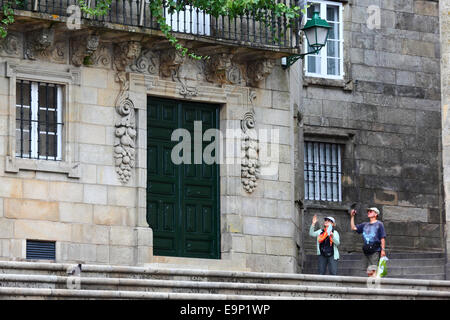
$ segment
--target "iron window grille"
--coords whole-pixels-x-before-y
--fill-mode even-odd
[[[342,176],[341,165],[341,145],[332,143],[312,142],[305,142],[304,147],[304,164],[305,200],[315,200],[335,202],[342,202],[342,193],[341,180]]]
[[[62,129],[63,125],[62,116],[62,100],[63,98],[61,85],[23,80],[19,80],[16,84],[16,157],[34,159],[57,160],[61,160],[62,148]]]

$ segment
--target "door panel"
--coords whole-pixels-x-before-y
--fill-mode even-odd
[[[153,230],[154,240],[154,255],[208,258],[219,258],[219,222],[219,164],[194,164],[194,155],[191,156],[191,164],[185,164],[175,165],[171,160],[171,150],[179,141],[171,142],[172,131],[179,128],[187,129],[191,134],[191,150],[194,151],[194,121],[202,121],[202,135],[207,129],[219,127],[218,106],[162,99],[148,97],[148,136],[147,213],[147,221]],[[202,153],[205,146],[211,142],[202,142]]]

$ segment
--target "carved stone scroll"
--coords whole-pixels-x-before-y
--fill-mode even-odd
[[[116,169],[119,179],[123,183],[127,183],[131,176],[131,171],[135,163],[135,141],[136,133],[135,124],[136,126],[134,104],[130,98],[129,100],[129,80],[125,72],[119,72],[116,76],[116,80],[120,83],[121,89],[116,104],[116,111],[119,117],[115,124],[115,131],[114,154]]]
[[[131,177],[131,171],[135,164],[135,151],[136,124],[134,104],[130,97],[129,88],[130,90],[129,74],[125,71],[126,67],[133,63],[140,54],[141,46],[139,42],[131,41],[121,43],[114,48],[114,65],[117,71],[116,80],[120,85],[120,91],[116,101],[116,111],[119,118],[115,124],[115,131],[114,154],[116,169],[119,179],[123,183],[127,183]]]
[[[158,67],[157,63],[158,58],[156,54],[151,50],[147,49],[142,51],[141,55],[136,59],[135,63],[130,66],[130,69],[135,72],[144,73],[152,75],[157,75],[158,73]]]
[[[241,148],[243,155],[241,166],[241,177],[243,186],[246,192],[252,193],[258,185],[257,180],[260,169],[258,140],[256,135],[254,113],[252,112],[247,112],[241,122],[242,137]]]

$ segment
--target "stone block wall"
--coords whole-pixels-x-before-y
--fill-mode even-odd
[[[442,111],[441,115],[442,119],[442,151],[443,173],[443,181],[445,193],[445,220],[446,224],[445,231],[445,238],[447,258],[446,279],[450,279],[449,248],[450,250],[450,231],[449,227],[450,221],[450,193],[449,174],[450,142],[450,124],[448,110],[450,103],[450,0],[442,0],[439,2],[440,8],[440,24],[441,46],[441,76],[442,98]]]
[[[342,186],[343,190],[343,203],[324,203],[305,201],[304,224],[305,244],[307,252],[314,253],[314,241],[307,234],[313,214],[335,216],[343,240],[341,247],[342,252],[361,251],[361,237],[350,231],[348,209],[353,202],[357,202],[360,210],[356,218],[357,223],[368,221],[364,207],[375,206],[381,210],[380,218],[386,225],[388,251],[441,251],[445,248],[443,237],[445,223],[442,192],[441,129],[441,93],[439,19],[439,3],[435,1],[404,0],[400,1],[377,0],[371,1],[354,0],[344,2],[344,79],[339,81],[305,77],[302,109],[305,140],[312,136],[325,138],[332,136],[344,145]],[[369,28],[367,22],[370,14],[368,10],[369,4],[380,8],[381,28]]]
[[[209,269],[232,269],[273,272],[295,272],[297,268],[297,256],[299,216],[294,207],[293,154],[293,133],[294,113],[291,99],[288,72],[282,69],[279,60],[268,59],[264,52],[259,59],[247,61],[238,56],[222,74],[233,77],[222,82],[217,79],[221,66],[211,70],[206,62],[180,59],[168,48],[143,47],[133,59],[132,53],[139,45],[122,34],[121,42],[101,39],[97,51],[90,56],[91,66],[80,65],[77,54],[83,55],[83,43],[74,42],[61,34],[58,39],[62,56],[56,62],[51,55],[39,56],[34,60],[24,58],[21,50],[6,51],[0,46],[0,255],[1,259],[25,259],[26,239],[56,241],[56,261],[61,262],[77,262],[128,265],[148,264]],[[217,260],[157,256],[153,255],[153,235],[146,221],[147,145],[147,96],[220,104],[220,129],[240,129],[240,122],[247,112],[253,111],[257,129],[276,129],[279,133],[279,159],[276,172],[271,176],[259,176],[257,188],[251,194],[245,191],[242,184],[240,164],[220,165],[220,209],[221,259]],[[55,82],[64,84],[64,127],[63,160],[59,164],[16,158],[13,151],[15,143],[15,79],[31,79],[37,81]],[[133,102],[136,119],[136,159],[129,181],[121,181],[116,171],[115,151],[117,122],[120,118],[117,111],[118,97],[124,96]],[[25,40],[23,34],[11,32],[9,36],[21,43]],[[228,57],[219,53],[219,61]],[[74,47],[69,51],[69,43]]]
[[[151,233],[150,228],[140,228],[137,222],[138,215],[137,204],[137,188],[121,185],[116,176],[113,155],[114,122],[115,116],[114,99],[118,94],[118,86],[114,79],[114,73],[105,69],[95,68],[80,68],[79,75],[81,80],[80,85],[67,84],[65,90],[73,90],[70,94],[70,103],[65,105],[64,123],[76,134],[70,136],[69,130],[65,132],[69,140],[73,137],[73,165],[77,166],[78,176],[72,178],[68,173],[41,167],[37,170],[22,168],[14,170],[8,167],[8,156],[11,156],[11,143],[16,143],[10,134],[12,125],[10,104],[11,92],[6,91],[0,100],[0,108],[4,125],[1,129],[2,148],[0,154],[1,239],[2,244],[0,254],[2,258],[22,259],[26,258],[26,239],[56,241],[56,261],[80,261],[85,263],[136,264],[143,254],[138,252],[140,238],[146,233]],[[1,62],[2,73],[2,89],[14,88],[15,77],[3,77],[6,73],[7,63],[30,68],[42,73],[43,77],[53,69],[63,73],[67,67],[56,64],[32,62],[16,59],[6,59]],[[144,246],[151,249],[151,236]],[[27,160],[37,164],[44,161]],[[63,145],[68,148],[69,142]]]

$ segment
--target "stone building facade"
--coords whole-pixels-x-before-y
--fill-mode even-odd
[[[354,0],[350,1],[312,1],[312,3],[339,7],[342,14],[339,23],[342,32],[335,36],[342,42],[341,55],[334,55],[341,59],[341,69],[327,67],[328,74],[317,74],[312,61],[305,60],[303,68],[303,90],[301,108],[301,140],[305,145],[299,158],[304,158],[311,162],[311,150],[306,145],[314,146],[328,144],[340,146],[341,193],[342,201],[333,201],[322,196],[311,195],[311,186],[305,183],[301,193],[305,195],[302,216],[302,234],[304,266],[308,265],[308,256],[314,254],[315,246],[314,240],[307,235],[313,214],[321,216],[334,215],[342,240],[341,250],[343,254],[361,251],[361,237],[350,230],[349,208],[353,203],[357,203],[356,223],[367,221],[365,207],[378,206],[387,234],[387,252],[445,252],[444,232],[446,223],[442,183],[441,138],[441,92],[439,13],[439,1],[402,0],[398,1],[376,0]],[[312,170],[306,163],[300,180],[311,180]],[[448,78],[443,74],[443,89]]]
[[[449,225],[450,223],[449,208],[449,195],[450,193],[448,181],[449,171],[449,153],[449,133],[448,108],[450,104],[450,1],[444,0],[439,2],[440,8],[440,23],[441,45],[441,76],[442,98],[442,140],[443,176],[445,195],[445,219],[446,223],[445,234],[447,262],[446,268],[447,280],[450,275],[449,255],[450,241]]]
[[[53,251],[54,261],[128,265],[157,265],[238,270],[296,272],[298,267],[299,216],[294,204],[294,106],[299,105],[298,94],[290,95],[290,73],[281,67],[280,58],[296,51],[294,47],[248,43],[186,34],[179,34],[182,45],[195,49],[196,53],[211,56],[208,61],[199,61],[180,56],[157,29],[111,22],[84,20],[80,30],[68,29],[65,11],[49,14],[38,8],[16,11],[16,22],[9,28],[8,35],[0,44],[0,255],[4,259],[33,259],[34,246],[49,245],[45,250]],[[167,161],[167,147],[172,148],[171,134],[181,122],[188,130],[197,119],[216,128],[242,131],[250,138],[252,130],[276,130],[279,135],[279,158],[275,171],[268,175],[255,172],[262,151],[248,139],[246,146],[238,145],[233,160],[242,160],[243,165],[223,164],[212,169],[204,164],[179,169]]]
[[[19,12],[0,48],[0,259],[28,259],[42,243],[55,254],[54,261],[128,265],[170,266],[272,272],[303,272],[316,246],[308,231],[313,214],[335,216],[342,241],[341,253],[360,251],[360,237],[350,232],[348,208],[357,202],[357,222],[365,221],[364,207],[378,206],[388,235],[388,252],[444,252],[446,227],[442,167],[445,175],[445,133],[441,145],[441,84],[445,103],[446,66],[440,67],[439,6],[438,1],[339,0],[311,2],[334,27],[330,41],[335,47],[322,50],[321,57],[309,57],[285,70],[279,59],[296,52],[295,48],[267,43],[250,43],[244,39],[225,39],[231,25],[213,19],[207,37],[179,33],[182,44],[212,58],[203,62],[179,56],[153,25],[142,27],[145,21],[115,22],[84,20],[81,30],[68,29],[66,11],[49,14],[31,7]],[[175,144],[170,138],[177,127],[193,133],[192,146],[207,146],[206,129],[221,128],[227,146],[236,140],[226,132],[240,132],[246,139],[220,167],[200,163],[178,167],[167,161]],[[275,166],[276,170],[264,173],[263,145],[258,130],[277,133]],[[242,24],[234,28],[262,35],[260,27]],[[204,127],[199,129],[193,121],[202,120]],[[204,139],[196,140],[196,131]]]

